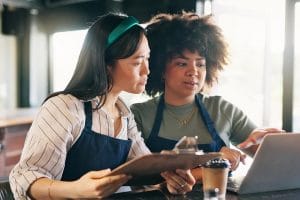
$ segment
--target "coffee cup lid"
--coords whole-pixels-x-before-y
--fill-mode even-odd
[[[209,168],[228,168],[230,167],[230,163],[227,159],[219,158],[215,158],[217,159],[213,159],[205,163],[203,166]]]

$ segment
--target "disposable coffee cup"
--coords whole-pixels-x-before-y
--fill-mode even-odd
[[[216,195],[218,200],[225,200],[228,176],[230,165],[229,161],[225,159],[223,159],[217,158],[219,159],[215,159],[208,161],[205,165],[204,164],[202,169],[203,183],[203,187],[204,199],[209,199],[211,195],[212,191],[217,191]]]

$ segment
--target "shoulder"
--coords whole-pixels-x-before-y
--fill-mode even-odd
[[[41,111],[45,113],[46,112],[56,117],[59,116],[63,116],[69,120],[76,119],[78,120],[78,117],[84,115],[84,108],[83,101],[80,100],[73,96],[69,94],[59,94],[59,95],[52,97],[45,102],[42,106]]]
[[[155,97],[147,101],[140,103],[136,103],[131,105],[131,107],[130,107],[133,113],[141,112],[145,112],[154,110],[155,111],[158,104],[159,98],[160,97]]]
[[[125,102],[120,96],[117,101],[117,104],[123,116],[127,116],[131,114],[129,113],[131,113],[129,108],[127,104]]]
[[[225,117],[227,120],[234,124],[235,123],[239,122],[242,120],[246,121],[250,121],[250,120],[247,115],[243,112],[244,111],[232,103],[226,100],[220,96],[211,96],[207,97],[207,96],[203,98],[203,103],[204,101],[205,106],[209,112],[217,118],[218,118],[221,116]]]
[[[218,96],[205,96],[204,94],[203,98],[203,102],[207,109],[220,110],[224,111],[227,110],[234,110],[238,108],[235,105],[228,101],[223,98],[224,97]]]
[[[83,104],[83,102],[77,98],[73,96],[70,94],[59,94],[59,95],[52,97],[46,101],[43,105],[43,107],[56,106],[66,107],[71,108],[75,106],[75,107]]]
[[[144,131],[141,132],[145,132],[145,127],[152,123],[154,121],[156,114],[157,107],[159,99],[159,97],[156,97],[154,98],[142,103],[138,103],[134,104],[131,106],[131,110],[134,115],[134,118],[137,123],[140,127],[139,129]]]

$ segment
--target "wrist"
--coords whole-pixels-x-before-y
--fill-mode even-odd
[[[48,188],[48,198],[51,200],[53,200],[51,193],[51,188],[55,181],[54,180],[50,180]]]
[[[76,187],[76,181],[53,181],[50,188],[50,192],[48,196],[51,197],[50,200],[74,199],[78,199],[79,197],[78,192],[77,194],[78,190]]]

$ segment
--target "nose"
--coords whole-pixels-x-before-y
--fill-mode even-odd
[[[149,64],[147,59],[145,59],[142,64],[142,68],[141,73],[144,74],[149,75],[150,71],[149,68]]]
[[[187,68],[186,75],[190,77],[193,76],[197,76],[199,72],[198,73],[198,68],[195,64],[191,64],[191,66]]]

